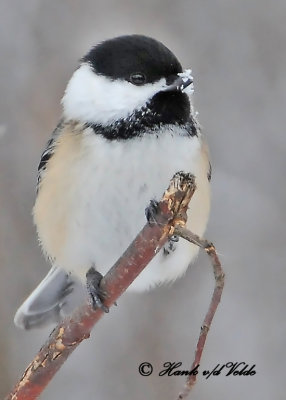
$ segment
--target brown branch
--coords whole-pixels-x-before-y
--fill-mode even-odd
[[[165,244],[169,236],[173,234],[175,225],[185,226],[187,208],[195,190],[195,181],[192,175],[180,172],[175,175],[159,203],[157,221],[155,225],[146,224],[122,256],[104,277],[101,283],[101,288],[107,295],[103,305],[111,307],[117,299],[127,288]],[[88,338],[93,325],[104,315],[101,309],[94,311],[89,304],[84,304],[75,310],[70,317],[66,319],[57,326],[51,334],[47,342],[40,350],[34,359],[29,365],[18,383],[5,400],[32,400],[37,398],[47,385],[65,361],[82,340]]]
[[[179,236],[187,240],[192,243],[197,245],[205,250],[209,256],[212,264],[215,280],[215,286],[210,304],[201,329],[195,353],[195,357],[191,369],[192,370],[201,363],[200,362],[209,330],[214,316],[220,301],[224,285],[224,273],[219,259],[213,244],[201,238],[182,226],[180,225],[175,227],[174,234]],[[193,374],[188,376],[186,383],[182,391],[178,396],[178,400],[182,400],[188,396],[196,382],[197,374]]]

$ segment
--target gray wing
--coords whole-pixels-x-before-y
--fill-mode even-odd
[[[52,267],[48,274],[23,303],[17,311],[14,318],[14,322],[19,328],[28,329],[35,327],[43,326],[50,322],[58,322],[60,318],[61,303],[63,303],[64,295],[69,287],[68,275],[65,271],[56,267]]]
[[[64,121],[65,120],[61,119],[55,130],[54,130],[50,139],[47,143],[46,147],[41,156],[41,159],[38,168],[37,183],[36,190],[38,194],[38,192],[40,185],[40,184],[45,173],[47,164],[49,160],[54,153],[57,142],[57,140],[62,130],[64,123]]]
[[[86,295],[86,291],[83,285],[70,275],[66,273],[63,269],[53,266],[47,275],[27,298],[17,311],[14,318],[14,322],[17,327],[24,329],[40,328],[50,324],[54,324],[60,322],[64,316],[68,315],[76,306],[85,300]]]

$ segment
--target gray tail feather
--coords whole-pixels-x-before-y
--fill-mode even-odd
[[[72,286],[73,283],[69,275],[63,270],[57,267],[52,267],[48,274],[24,302],[17,311],[14,318],[15,325],[23,329],[30,329],[38,327],[42,327],[51,323],[58,323],[63,317],[63,307],[66,301],[67,297],[73,289]]]

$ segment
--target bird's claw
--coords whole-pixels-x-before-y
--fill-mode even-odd
[[[86,274],[86,282],[87,290],[89,294],[94,310],[99,309],[100,309],[106,313],[110,312],[109,311],[109,308],[103,304],[104,298],[106,297],[106,293],[100,288],[100,284],[102,277],[103,277],[101,273],[97,271],[94,267],[91,267]]]
[[[158,206],[159,202],[153,199],[149,201],[151,202],[150,203],[148,207],[146,207],[145,211],[145,215],[147,220],[150,225],[154,225],[157,224],[157,217],[156,219],[158,212]]]

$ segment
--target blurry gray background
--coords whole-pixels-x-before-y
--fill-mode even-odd
[[[195,104],[200,113],[200,121],[208,138],[213,164],[213,202],[207,237],[215,242],[226,272],[226,285],[221,304],[211,329],[202,362],[201,371],[229,361],[243,361],[256,366],[257,375],[250,377],[225,377],[225,373],[207,380],[200,375],[193,399],[285,399],[285,306],[286,302],[285,279],[285,174],[286,170],[285,101],[286,77],[285,73],[286,13],[286,0],[268,1],[203,0],[85,1],[1,0],[0,7],[1,96],[0,101],[0,333],[0,396],[6,394],[47,337],[51,329],[29,332],[19,331],[13,325],[13,315],[18,306],[47,272],[48,268],[39,250],[31,216],[35,193],[36,170],[41,152],[61,113],[60,101],[64,88],[80,57],[94,44],[103,39],[126,33],[144,33],[163,41],[178,57],[184,66],[192,68],[195,79]],[[185,369],[190,365],[200,327],[213,287],[212,273],[206,256],[202,253],[198,260],[188,271],[185,277],[173,285],[142,295],[126,294],[94,330],[91,339],[82,343],[40,397],[44,400],[65,397],[71,399],[174,399],[184,382],[184,377],[157,377],[165,361],[182,361]],[[138,364],[145,360],[154,365],[154,375],[144,378],[138,374]]]

